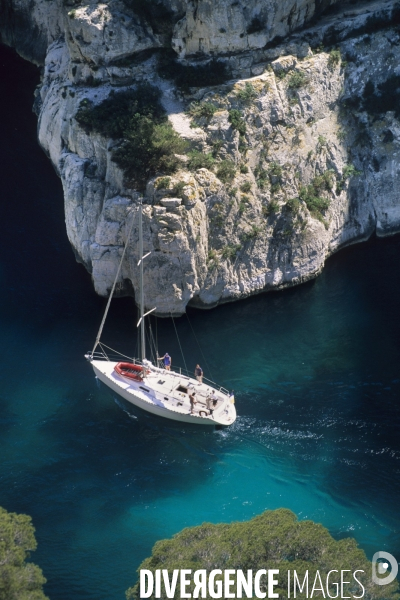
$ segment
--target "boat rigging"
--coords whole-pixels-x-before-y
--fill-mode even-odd
[[[85,357],[91,364],[98,379],[114,392],[132,404],[151,413],[172,420],[203,425],[230,425],[237,419],[233,395],[227,390],[204,378],[200,382],[178,369],[167,370],[154,365],[146,356],[145,327],[145,318],[157,309],[155,307],[144,313],[144,261],[151,253],[143,254],[143,205],[139,202],[138,209],[139,243],[139,259],[138,263],[140,279],[139,302],[140,317],[137,326],[140,330],[140,359],[131,359],[117,352],[117,359],[108,351],[112,350],[100,341],[106,318],[119,276],[135,220],[135,212],[133,211],[132,222],[127,235],[125,245],[93,349]],[[129,359],[121,362],[121,358]]]

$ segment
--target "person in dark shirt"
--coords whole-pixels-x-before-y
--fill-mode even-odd
[[[159,360],[163,360],[165,369],[169,371],[171,367],[172,359],[168,353],[167,354],[166,352],[164,356],[159,358]]]
[[[199,364],[197,364],[195,370],[195,375],[198,382],[202,383],[203,377],[203,371]]]

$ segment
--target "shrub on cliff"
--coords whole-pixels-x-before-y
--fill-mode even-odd
[[[196,170],[201,168],[212,169],[215,162],[214,156],[210,153],[204,153],[198,150],[194,150],[189,153],[189,157],[188,166],[191,170]]]
[[[308,79],[306,75],[303,71],[294,71],[290,76],[288,79],[288,86],[289,88],[298,89],[302,87],[308,83]]]
[[[192,102],[190,106],[188,111],[189,115],[196,118],[200,118],[204,117],[208,120],[210,120],[218,109],[216,105],[209,101],[204,101],[202,102]]]
[[[187,144],[174,130],[168,120],[165,111],[160,102],[161,92],[153,86],[144,84],[135,89],[111,94],[108,98],[96,106],[87,100],[83,100],[76,115],[77,121],[88,131],[95,131],[116,140],[121,140],[119,147],[113,151],[112,158],[123,171],[129,185],[134,185],[140,188],[144,187],[148,179],[158,172],[169,174],[174,172],[180,166],[180,161],[176,154],[181,154],[185,152]]]
[[[218,165],[217,171],[216,175],[222,182],[227,183],[231,182],[235,177],[236,173],[236,167],[232,160],[227,159],[222,161]]]
[[[82,100],[76,116],[77,121],[88,131],[96,131],[107,137],[114,139],[120,139],[128,132],[132,126],[132,122],[139,117],[147,117],[157,123],[161,122],[166,119],[165,112],[160,102],[161,94],[160,90],[153,86],[144,84],[139,86],[133,90],[129,90],[117,93],[111,91],[110,95],[101,103],[95,106],[88,100]]]
[[[245,574],[248,569],[253,569],[253,576],[258,569],[279,569],[278,586],[274,591],[279,593],[279,598],[287,598],[287,572],[296,570],[302,582],[306,571],[309,570],[309,580],[313,582],[317,570],[325,583],[327,573],[333,569],[341,570],[364,570],[356,576],[364,584],[367,600],[399,600],[397,581],[385,586],[374,585],[371,578],[371,565],[354,539],[349,538],[336,541],[323,526],[312,521],[299,521],[291,511],[286,509],[280,509],[273,511],[269,510],[247,522],[236,522],[229,524],[206,524],[185,529],[170,539],[157,542],[153,548],[152,555],[143,561],[138,570],[147,569],[154,573],[156,569],[167,569],[171,578],[173,569],[189,569],[194,570],[205,569],[208,573],[214,569],[241,569]],[[343,587],[342,597],[360,596],[362,591],[352,578],[350,573],[346,573],[347,577]],[[139,586],[137,584],[127,591],[127,599],[139,598]],[[338,596],[332,576],[328,587],[331,597]],[[297,593],[296,598],[303,599],[308,597],[304,591]],[[180,597],[178,584],[175,597]],[[321,596],[318,590],[316,595]]]
[[[229,114],[228,119],[231,124],[232,128],[237,130],[241,136],[244,136],[246,132],[246,124],[242,116],[242,113],[237,109],[233,109],[229,111],[228,116]]]
[[[35,550],[37,545],[34,534],[34,530],[29,516],[7,512],[4,508],[0,508],[0,600],[47,600],[43,592],[43,586],[46,581],[40,568],[32,563],[26,561],[29,557],[30,552]]]
[[[299,193],[299,197],[306,205],[311,215],[312,216],[317,219],[324,224],[326,229],[328,229],[328,224],[324,217],[325,211],[329,208],[330,204],[330,199],[320,196],[321,189],[318,185],[313,182],[309,185],[301,187]]]
[[[238,91],[236,95],[237,98],[241,100],[244,104],[249,104],[257,97],[257,93],[254,87],[251,83],[247,82],[246,82],[245,86]]]

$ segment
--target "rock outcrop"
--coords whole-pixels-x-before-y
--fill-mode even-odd
[[[184,17],[174,26],[172,45],[181,57],[199,54],[216,54],[237,53],[245,50],[262,48],[273,40],[282,38],[294,30],[302,26],[322,9],[340,2],[340,0],[329,0],[319,5],[315,0],[287,0],[281,3],[274,0],[266,0],[262,3],[258,0],[241,0],[234,2],[228,2],[224,0],[200,0],[196,2],[188,2]]]
[[[60,174],[64,189],[67,232],[77,256],[91,273],[97,293],[107,295],[112,285],[125,242],[129,244],[117,290],[121,294],[133,294],[138,285],[137,205],[143,197],[145,252],[151,252],[145,263],[146,307],[157,307],[158,315],[183,314],[187,305],[210,307],[269,289],[280,289],[316,277],[328,256],[345,245],[366,239],[374,232],[384,236],[400,231],[398,146],[400,137],[396,90],[400,85],[400,35],[396,27],[399,11],[396,2],[371,2],[333,14],[273,46],[272,41],[305,24],[316,12],[316,3],[297,0],[279,3],[272,0],[228,3],[224,0],[191,2],[163,2],[172,24],[169,35],[145,14],[132,12],[120,1],[65,7],[38,0],[30,16],[41,30],[35,52],[30,42],[20,50],[37,60],[47,43],[44,72],[36,103],[39,141]],[[125,182],[124,175],[112,159],[115,142],[80,126],[75,116],[83,99],[99,105],[114,90],[122,90],[149,81],[162,90],[162,101],[175,130],[203,154],[211,156],[206,167],[189,168],[188,156],[183,156],[181,169],[167,179],[161,174],[149,180],[144,195]],[[180,57],[215,55],[226,63],[233,80],[212,88],[195,88],[183,94],[157,73],[157,49],[165,48],[167,36]],[[382,91],[387,82],[394,81],[393,100],[380,107]],[[17,45],[19,36],[10,34],[10,18],[1,39]],[[22,0],[14,13],[23,14],[26,7]],[[204,103],[213,109],[202,116],[201,107]],[[45,5],[50,5],[45,17],[39,17]],[[331,44],[331,50],[324,52],[320,44]]]

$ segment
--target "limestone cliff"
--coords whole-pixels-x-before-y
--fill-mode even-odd
[[[400,129],[396,90],[400,87],[400,36],[397,26],[400,11],[396,2],[368,2],[343,8],[339,6],[307,28],[301,27],[331,2],[257,0],[229,3],[224,0],[157,2],[157,9],[149,15],[138,0],[126,4],[118,2],[61,5],[43,0],[36,0],[30,13],[22,0],[10,7],[1,38],[39,61],[46,45],[44,73],[36,101],[39,140],[61,176],[64,190],[67,233],[77,256],[91,273],[96,291],[103,296],[110,290],[132,218],[137,219],[137,202],[143,195],[132,188],[112,158],[117,142],[81,126],[75,117],[83,99],[98,106],[114,90],[124,90],[146,81],[162,89],[162,102],[176,131],[206,158],[206,167],[182,156],[181,168],[167,179],[160,173],[150,179],[143,196],[145,251],[151,253],[145,267],[146,307],[156,306],[158,315],[182,314],[187,304],[208,307],[263,291],[298,284],[319,274],[327,257],[344,245],[368,238],[371,234],[386,235],[400,231],[399,171],[398,152]],[[231,80],[216,86],[178,90],[172,80],[160,78],[159,57],[171,45],[182,59],[204,63],[210,55],[219,57],[229,69]],[[134,226],[117,291],[131,294],[137,287],[137,230]],[[37,47],[28,35],[23,43],[21,31],[30,18],[37,32]]]

